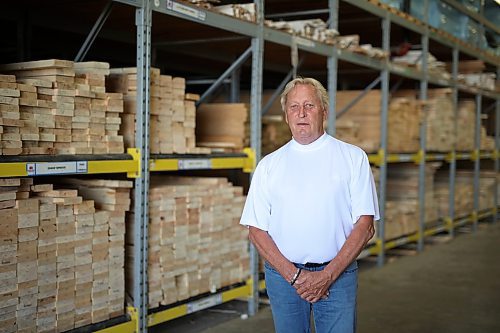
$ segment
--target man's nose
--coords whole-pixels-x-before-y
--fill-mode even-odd
[[[299,110],[298,115],[300,118],[306,117],[306,111],[304,106],[300,106]]]

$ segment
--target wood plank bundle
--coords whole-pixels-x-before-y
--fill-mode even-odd
[[[468,170],[457,170],[455,180],[454,205],[455,209],[454,210],[455,217],[462,217],[469,214],[473,211],[473,192],[474,188],[473,183],[473,173]],[[442,217],[449,216],[449,171],[441,171],[436,174],[435,181],[435,197],[438,207],[439,216]]]
[[[245,123],[248,118],[248,108],[246,104],[242,103],[208,103],[199,105],[196,116],[196,137],[197,145],[205,147],[220,148],[226,148],[236,150],[240,150],[244,148],[245,128]]]
[[[74,114],[74,99],[75,95],[74,84],[75,74],[72,61],[52,59],[37,61],[7,64],[0,66],[0,71],[15,74],[19,83],[36,87],[36,99],[34,93],[20,101],[21,118],[28,129],[26,135],[38,134],[38,141],[35,136],[30,136],[23,145],[23,154],[69,153],[70,143],[66,141],[56,142],[56,129],[68,129],[68,123]]]
[[[93,200],[84,200],[79,191],[68,187],[59,189],[52,184],[33,184],[33,178],[0,179],[0,321],[7,332],[61,332],[104,320],[124,312],[123,264],[125,218],[122,210],[130,199],[127,192],[116,196],[120,203],[113,212],[113,205],[96,205]],[[107,198],[112,196],[113,189],[102,189]],[[118,186],[114,180],[111,184],[101,181],[100,186]],[[126,192],[130,190],[131,183],[127,182]],[[119,186],[125,185],[120,181]]]
[[[289,128],[282,115],[267,115],[262,117],[262,152],[264,155],[272,152],[279,148],[285,144],[290,140],[292,136]]]
[[[20,121],[19,102],[21,95],[14,75],[0,75],[0,155],[19,155],[22,151],[22,145],[20,129],[22,122]]]
[[[77,123],[72,136],[73,145],[78,145],[82,149],[94,154],[120,153],[124,153],[123,136],[118,134],[121,122],[120,114],[123,112],[123,98],[121,94],[113,93],[107,93],[105,86],[105,78],[109,73],[109,64],[101,62],[83,62],[74,64],[76,76],[75,80],[76,86],[76,101],[78,101],[78,112],[73,119],[73,123]]]
[[[459,129],[457,132],[456,151],[471,151],[475,149],[475,140],[474,142],[475,134],[476,110],[476,104],[474,100],[470,99],[459,100],[458,108],[457,127]],[[494,137],[488,135],[485,126],[481,124],[480,131],[480,149],[483,150],[491,151],[495,149]],[[481,115],[484,117],[487,115]]]
[[[155,177],[151,182],[150,198],[149,247],[149,265],[148,269],[149,301],[150,308],[172,303],[243,281],[249,276],[249,266],[248,243],[245,228],[241,228],[238,224],[245,198],[242,194],[242,188],[233,186],[224,178],[168,177]],[[131,269],[132,261],[127,261],[127,266]],[[126,225],[131,227],[132,223]]]
[[[323,20],[319,19],[306,19],[308,20],[285,21],[276,21],[266,20],[265,23],[266,26],[279,30],[284,31],[290,34],[303,37],[325,43],[331,44],[335,44],[335,37],[339,35],[337,30],[328,28],[328,26]]]
[[[455,115],[452,102],[451,89],[445,88],[441,89],[430,89],[428,92],[428,100],[422,105],[423,109],[423,116],[427,124],[426,139],[426,150],[432,152],[447,152],[452,150],[456,140],[456,134],[454,128]],[[417,98],[418,91],[412,90],[400,90],[393,94],[398,97]]]
[[[246,4],[237,4],[221,5],[213,7],[213,10],[220,13],[238,18],[244,20],[252,22],[256,22],[256,18],[255,11],[256,13],[255,3],[250,3]]]
[[[419,218],[419,200],[418,195],[419,187],[418,183],[419,173],[419,166],[411,164],[397,164],[389,166],[387,176],[385,231],[385,239],[392,239],[413,233],[418,230]],[[440,163],[431,163],[426,166],[425,191],[425,220],[427,224],[434,221],[438,218],[438,213],[434,197],[434,175]]]
[[[337,120],[337,137],[342,140],[357,145],[367,152],[372,153],[377,151],[380,147],[381,103],[381,94],[379,90],[373,90],[368,93]],[[417,151],[419,146],[419,126],[421,119],[419,106],[413,97],[404,97],[402,98],[392,98],[389,105],[388,124],[388,152],[400,153]],[[349,103],[361,93],[361,91],[337,91],[336,102],[337,112],[343,109]]]
[[[124,153],[123,139],[118,133],[121,121],[119,113],[123,111],[122,95],[106,93],[104,77],[109,73],[109,64],[96,62],[75,63],[64,60],[46,60],[0,65],[0,72],[13,73],[18,78],[16,83],[14,76],[4,75],[0,77],[0,109],[2,113],[0,118],[1,154],[7,155],[28,154],[93,154]],[[2,92],[11,94],[17,90],[17,99],[2,97]]]
[[[152,68],[150,74],[150,150],[152,154],[191,153],[210,153],[207,149],[195,147],[195,101],[199,96],[185,93],[185,78],[173,77],[166,75],[160,75],[160,69]],[[107,90],[114,92],[122,93],[124,97],[124,111],[121,115],[122,119],[122,127],[120,132],[124,137],[126,147],[135,147],[135,134],[137,86],[137,68],[115,68],[110,70],[111,74],[106,81]]]
[[[20,185],[20,179],[0,179],[0,277],[0,324],[2,328],[6,328],[6,332],[17,332],[17,322],[16,322],[19,292],[17,278],[17,260],[18,228],[18,211],[15,207],[16,190]]]
[[[108,228],[103,227],[103,231],[102,235],[103,239],[99,248],[103,250],[104,246],[101,244],[108,243],[108,269],[109,274],[107,290],[108,294],[103,294],[103,298],[107,297],[106,306],[110,317],[115,317],[124,313],[125,277],[124,269],[125,261],[125,224],[126,212],[130,210],[131,199],[130,192],[133,184],[129,181],[94,179],[82,179],[64,178],[61,182],[72,188],[76,188],[81,195],[93,203],[98,210],[102,212],[106,212],[108,216]],[[88,214],[92,207],[80,207],[84,214]],[[104,303],[99,311],[104,314]],[[104,228],[107,233],[105,236],[104,232]],[[100,220],[96,219],[96,223]],[[97,246],[99,243],[93,245]],[[107,237],[106,241],[103,240]]]

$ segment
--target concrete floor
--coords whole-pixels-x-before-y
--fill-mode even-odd
[[[390,262],[381,268],[375,267],[372,261],[362,260],[359,282],[358,315],[358,333],[379,332],[389,333],[398,332],[481,333],[500,332],[500,224],[480,224],[477,233],[461,233],[455,238],[445,243],[426,244],[425,252],[415,255],[396,256],[389,254]],[[236,301],[156,327],[152,332],[186,332],[217,333],[274,332],[270,308],[264,304],[256,316],[243,320],[239,317],[246,312],[246,303]]]

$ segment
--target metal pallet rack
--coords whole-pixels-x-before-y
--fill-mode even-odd
[[[337,69],[339,60],[380,71],[380,78],[382,95],[381,146],[379,152],[369,156],[370,161],[381,168],[380,187],[380,204],[382,217],[385,205],[385,192],[388,163],[413,162],[420,164],[420,202],[423,203],[423,189],[426,161],[447,161],[450,166],[450,194],[453,190],[457,160],[473,160],[475,173],[474,210],[470,216],[455,217],[453,211],[453,196],[450,195],[450,212],[445,224],[426,229],[422,214],[424,206],[420,204],[421,214],[420,227],[418,233],[390,241],[384,241],[384,224],[382,220],[376,244],[369,247],[359,256],[378,255],[379,264],[383,264],[386,250],[412,242],[417,242],[422,250],[424,237],[445,231],[452,233],[457,227],[472,222],[475,227],[479,219],[491,216],[496,220],[499,197],[495,197],[495,207],[488,211],[478,212],[478,183],[481,159],[493,159],[495,171],[499,172],[500,124],[500,94],[467,86],[457,82],[457,68],[460,52],[499,66],[499,59],[465,44],[447,38],[434,29],[414,23],[369,1],[363,0],[341,0],[373,14],[382,19],[383,49],[388,51],[390,47],[390,30],[392,22],[421,35],[425,58],[428,52],[429,38],[453,49],[453,77],[450,81],[430,76],[426,70],[421,71],[374,59],[335,47],[265,27],[263,23],[264,0],[256,0],[257,10],[257,23],[248,22],[175,1],[165,0],[112,0],[136,8],[137,47],[137,79],[138,83],[136,137],[137,146],[126,158],[109,161],[89,160],[87,173],[127,172],[135,178],[135,206],[134,237],[139,246],[135,247],[135,261],[133,295],[133,308],[129,309],[130,321],[102,330],[102,332],[145,332],[149,327],[213,305],[240,297],[247,297],[249,301],[249,314],[255,314],[258,309],[258,292],[263,286],[258,277],[258,256],[255,249],[251,248],[251,279],[232,289],[226,290],[155,313],[149,313],[147,306],[147,234],[149,173],[155,171],[174,171],[184,169],[202,169],[241,168],[248,172],[261,157],[261,106],[264,41],[289,47],[293,44],[303,51],[327,57],[329,96],[333,102],[337,85]],[[240,156],[212,156],[203,158],[190,156],[149,156],[149,73],[151,54],[151,29],[153,12],[159,13],[251,37],[251,45],[246,55],[252,54],[251,107],[251,150]],[[425,140],[422,141],[421,150],[413,154],[387,154],[387,128],[389,89],[389,79],[391,74],[421,82],[421,99],[425,100],[428,83],[453,88],[455,104],[460,92],[475,94],[477,103],[477,116],[481,113],[481,101],[484,97],[496,100],[496,149],[492,152],[480,152],[478,134],[479,119],[476,125],[476,148],[473,152],[461,153],[454,151],[444,154],[430,154],[425,151]],[[27,161],[3,163],[0,177],[25,176],[29,163],[43,164],[48,161]],[[331,29],[338,27],[339,0],[328,0]],[[328,133],[335,134],[335,117],[329,117]],[[489,25],[482,17],[470,15],[483,24]],[[332,102],[330,112],[335,112],[335,106]],[[98,27],[88,38],[100,31]],[[102,25],[101,17],[95,25]],[[73,158],[62,162],[76,162]],[[425,135],[425,123],[421,131]],[[451,4],[454,0],[445,0]]]

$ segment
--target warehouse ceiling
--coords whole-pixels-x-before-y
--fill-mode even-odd
[[[17,0],[4,4],[0,16],[0,26],[2,30],[0,57],[1,63],[54,58],[73,60],[94,24],[109,2],[102,0]],[[152,31],[152,65],[161,69],[163,73],[184,76],[190,81],[201,79],[214,80],[252,44],[250,38],[227,31],[162,14],[154,13]],[[119,3],[114,3],[109,16],[84,60],[107,61],[114,67],[135,66],[136,48],[135,8]],[[369,43],[376,47],[381,47],[381,20],[365,11],[340,1],[339,8],[339,30],[342,35],[359,34],[361,44]],[[265,2],[265,17],[274,21],[319,18],[328,21],[328,1],[273,0]],[[290,48],[266,42],[264,56],[264,89],[276,88],[291,68]],[[378,76],[379,72],[347,63],[339,62],[339,84],[341,88],[362,88]],[[299,57],[303,62],[297,74],[315,76],[326,82],[326,58],[300,51]],[[421,37],[392,24],[391,31],[391,47],[396,49],[402,42],[409,42],[418,49]],[[442,61],[451,61],[451,50],[432,42],[430,51]],[[250,85],[251,60],[247,60],[241,71],[241,87],[246,90]],[[193,86],[194,90],[204,90],[207,86]],[[239,1],[222,1],[221,3],[235,3]]]

